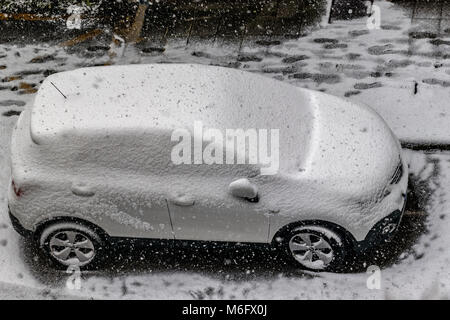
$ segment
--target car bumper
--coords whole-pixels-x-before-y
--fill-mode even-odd
[[[406,202],[406,196],[401,210],[396,210],[389,215],[378,222],[369,232],[364,240],[357,243],[357,251],[364,251],[370,248],[372,248],[386,242],[389,242],[395,234],[398,229],[402,219],[405,210]]]
[[[14,216],[9,208],[9,217],[11,221],[13,227],[15,231],[21,235],[21,236],[28,237],[32,235],[32,233],[31,231],[24,228],[18,219]]]

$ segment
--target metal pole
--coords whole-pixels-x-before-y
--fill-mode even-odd
[[[330,4],[329,14],[328,23],[331,24],[332,20],[332,15],[333,9],[335,2],[335,0],[331,0],[331,6]]]

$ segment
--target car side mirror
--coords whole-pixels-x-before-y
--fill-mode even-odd
[[[257,187],[253,184],[247,179],[246,178],[242,178],[234,181],[229,185],[229,190],[230,192],[233,196],[246,199],[252,202],[257,202],[258,200],[258,192]]]

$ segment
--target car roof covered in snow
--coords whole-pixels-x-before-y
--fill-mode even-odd
[[[151,64],[84,68],[51,75],[44,81],[36,97],[31,116],[31,132],[34,142],[45,143],[62,134],[69,134],[75,130],[77,135],[94,131],[115,132],[132,129],[150,131],[156,129],[192,128],[195,121],[201,121],[205,127],[223,129],[228,128],[232,129],[243,128],[285,129],[296,135],[307,134],[311,132],[313,114],[311,104],[311,91],[298,88],[273,79],[238,70],[220,67],[188,64]]]
[[[155,141],[165,147],[165,138],[172,145],[171,133],[177,129],[187,129],[195,134],[196,122],[201,121],[204,128],[219,129],[223,132],[228,129],[279,129],[280,172],[299,175],[306,173],[313,179],[321,178],[329,182],[334,177],[334,185],[340,188],[344,180],[356,190],[373,178],[373,170],[383,173],[383,179],[391,175],[391,167],[395,167],[398,161],[398,147],[388,126],[372,109],[320,92],[299,88],[274,79],[234,69],[211,66],[184,64],[154,64],[84,68],[52,75],[43,82],[31,110],[30,131],[32,140],[39,145],[47,145],[41,150],[58,150],[65,146],[79,145],[89,151],[90,141],[109,141],[111,137],[142,138],[146,141]],[[124,152],[136,150],[142,151],[139,145],[127,142],[123,147]],[[149,133],[149,140],[144,139]]]

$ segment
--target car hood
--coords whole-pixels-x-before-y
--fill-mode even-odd
[[[367,106],[353,103],[330,95],[316,92],[310,94],[314,109],[314,128],[308,156],[303,167],[298,169],[304,178],[321,185],[321,188],[334,193],[345,193],[354,195],[371,194],[376,190],[387,185],[400,161],[400,144],[386,123],[377,113]]]

